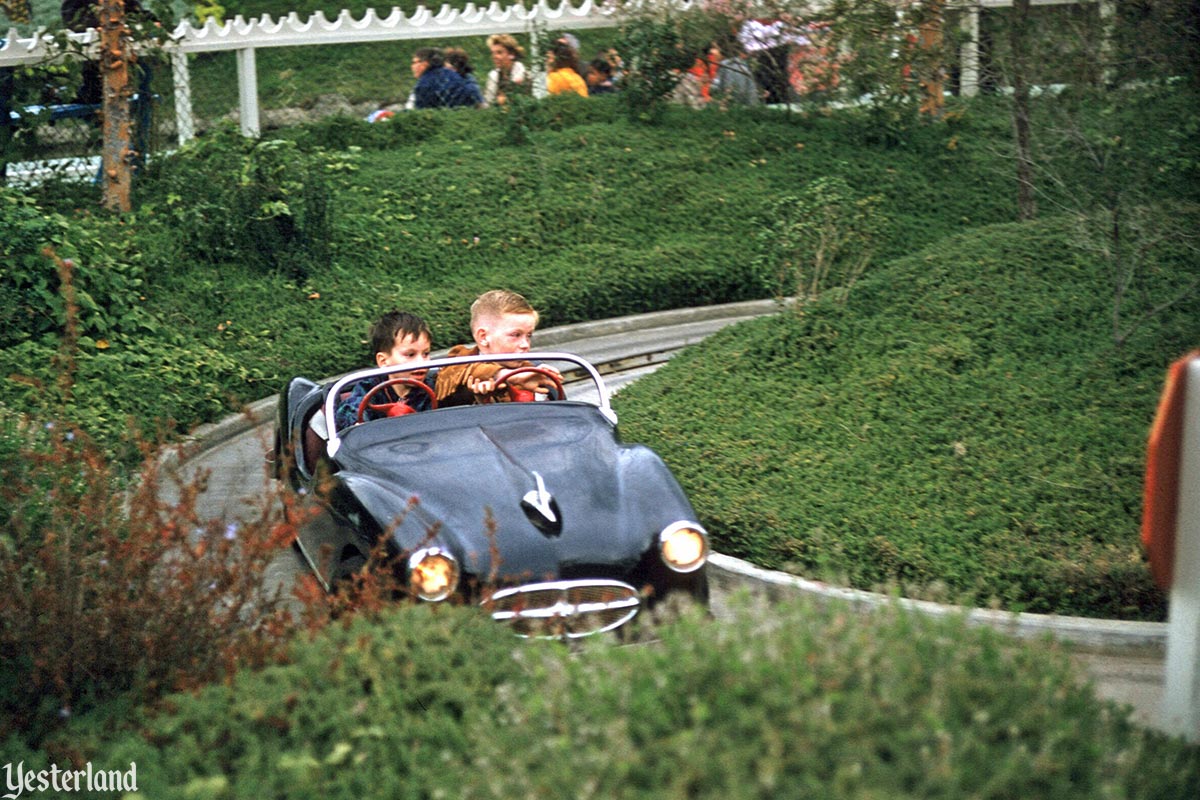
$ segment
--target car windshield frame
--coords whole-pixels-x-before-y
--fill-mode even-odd
[[[599,372],[590,362],[575,354],[555,351],[532,351],[525,353],[507,353],[460,356],[439,358],[416,364],[375,367],[348,373],[335,380],[327,392],[323,402],[325,420],[334,420],[338,398],[346,387],[360,381],[379,376],[399,375],[408,372],[427,372],[461,364],[524,361],[539,366],[548,362],[568,362],[575,365],[580,369],[561,370],[564,385],[590,379],[596,388],[599,402],[595,407],[616,426],[616,413],[611,408],[608,388]],[[343,440],[335,425],[330,425],[327,451],[330,457],[335,456],[341,446]]]

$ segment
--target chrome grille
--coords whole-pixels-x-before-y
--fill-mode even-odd
[[[637,614],[640,606],[640,599],[634,587],[620,581],[599,579],[540,582],[499,590],[481,605],[497,620],[510,625],[519,637],[576,638],[612,630],[627,622]]]

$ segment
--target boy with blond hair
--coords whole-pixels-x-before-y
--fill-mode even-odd
[[[458,345],[450,349],[448,356],[491,354],[522,354],[531,351],[533,334],[538,322],[538,314],[522,295],[508,290],[492,290],[479,296],[471,305],[471,330],[475,345]],[[531,362],[524,360],[484,362],[447,367],[440,370],[436,380],[436,393],[439,404],[448,406],[518,399],[532,399],[527,393],[546,394],[552,384],[545,376],[534,374],[519,376],[517,380],[501,385],[494,380],[501,371],[520,366],[532,366]]]

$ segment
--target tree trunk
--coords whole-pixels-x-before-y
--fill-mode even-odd
[[[131,209],[130,194],[133,166],[132,131],[130,101],[133,91],[131,72],[135,57],[125,17],[124,0],[98,0],[99,40],[99,62],[102,76],[103,94],[102,100],[103,134],[102,156],[103,204],[108,210],[125,212]]]
[[[1018,219],[1029,220],[1035,218],[1037,213],[1033,170],[1030,111],[1029,60],[1029,16],[1031,0],[1013,0],[1012,17],[1010,28],[1010,42],[1012,53],[1012,80],[1014,96],[1013,115],[1017,163],[1018,199]]]
[[[944,110],[944,83],[945,69],[941,56],[943,44],[944,16],[944,0],[932,0],[927,5],[927,17],[920,25],[920,42],[923,49],[936,51],[939,55],[936,66],[932,67],[922,84],[924,96],[919,108],[920,112],[929,114],[936,118],[940,118]]]

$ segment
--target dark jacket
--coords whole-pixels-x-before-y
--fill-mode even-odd
[[[339,432],[357,423],[357,416],[359,407],[369,391],[387,380],[387,376],[380,376],[356,382],[348,393],[344,393],[335,407],[336,427]],[[392,388],[388,387],[381,391],[372,401],[373,406],[405,406],[413,411],[425,411],[431,407],[429,395],[417,388],[410,389],[407,398],[399,399]],[[407,412],[401,408],[377,410],[366,407],[362,420],[367,421],[384,418]]]
[[[469,83],[457,73],[445,67],[429,67],[419,78],[414,91],[415,108],[419,109],[449,107],[472,107],[482,104],[482,97],[477,84]]]

